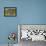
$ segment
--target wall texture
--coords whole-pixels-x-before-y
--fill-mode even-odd
[[[46,24],[46,0],[12,0],[14,1],[8,0],[9,1],[5,0],[0,0],[0,44],[7,44],[8,42],[7,35],[8,37],[9,32],[18,32],[17,28],[17,24]],[[4,17],[4,7],[17,7],[17,16],[15,17]]]

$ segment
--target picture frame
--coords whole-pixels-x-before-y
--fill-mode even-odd
[[[17,15],[17,8],[15,7],[4,7],[4,16],[7,17],[16,17]]]
[[[22,40],[32,40],[32,41],[46,41],[46,24],[18,24],[18,42],[21,42]],[[22,33],[22,31],[27,31],[28,30],[28,32],[26,33],[26,35],[25,34],[24,32]],[[25,38],[25,36],[28,36]],[[32,32],[34,32],[32,33]],[[24,35],[23,34],[24,34]],[[30,35],[29,35],[30,34]],[[35,36],[34,35],[35,35]],[[39,36],[38,36],[39,35]],[[32,36],[33,36],[33,37]],[[31,38],[32,37],[32,38]],[[38,38],[39,37],[39,38]]]

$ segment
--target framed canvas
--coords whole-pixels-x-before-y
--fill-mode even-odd
[[[46,24],[19,24],[18,27],[18,39],[19,37],[18,41],[21,42],[23,40],[24,41],[25,40],[38,41],[46,41]]]
[[[8,17],[10,17],[8,16],[13,17],[17,15],[17,8],[15,7],[4,7],[4,16]]]

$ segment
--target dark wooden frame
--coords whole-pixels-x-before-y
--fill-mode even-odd
[[[4,15],[5,17],[16,17],[17,15],[17,8],[16,7],[4,7]],[[15,16],[9,16],[11,15],[7,16],[9,15],[6,16],[5,13],[5,9],[7,8],[13,8],[14,9],[15,8],[16,14],[15,12]]]

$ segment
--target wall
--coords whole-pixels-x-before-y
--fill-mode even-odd
[[[9,1],[5,0],[1,0],[0,3],[0,44],[7,44],[8,42],[7,35],[8,37],[9,32],[17,32],[18,31],[17,28],[17,24],[46,24],[46,0],[16,0],[12,1],[8,0]],[[17,7],[17,16],[15,17],[4,17],[4,7],[10,7],[8,6],[13,7]]]

